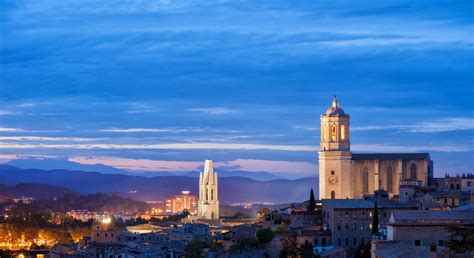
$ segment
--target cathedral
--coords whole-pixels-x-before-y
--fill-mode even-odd
[[[379,189],[386,190],[390,196],[399,195],[399,185],[401,180],[416,180],[420,181],[422,186],[427,186],[431,178],[433,178],[433,164],[428,153],[376,153],[360,154],[352,153],[350,149],[350,116],[342,110],[335,96],[330,107],[320,118],[321,130],[321,137],[319,157],[319,187],[320,199],[336,198],[340,199],[351,198],[349,199],[361,198],[365,194],[370,194]]]
[[[219,219],[219,212],[218,189],[218,180],[217,173],[213,169],[213,165],[212,160],[206,160],[205,163],[204,171],[200,172],[199,183],[199,190],[198,213],[198,217],[202,219],[216,220]]]

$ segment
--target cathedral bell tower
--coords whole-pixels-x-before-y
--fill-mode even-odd
[[[339,198],[352,198],[351,193],[351,162],[352,154],[350,151],[350,126],[349,122],[350,118],[339,106],[336,96],[334,96],[331,106],[320,118],[321,130],[321,137],[319,157],[319,191],[320,199]]]
[[[219,212],[218,189],[218,177],[216,172],[214,172],[212,160],[205,160],[204,172],[200,172],[199,183],[199,191],[198,212],[198,216],[203,219],[215,220],[220,218]]]

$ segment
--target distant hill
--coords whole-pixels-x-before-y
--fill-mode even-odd
[[[140,175],[145,177],[168,176],[178,176],[199,177],[199,172],[195,171],[186,172],[164,171],[141,171],[121,169],[110,166],[99,164],[90,165],[70,161],[64,158],[50,158],[46,159],[42,158],[29,158],[25,159],[18,159],[10,161],[4,164],[25,169],[33,169],[52,170],[59,169],[90,172],[98,172],[104,174]],[[281,179],[284,178],[268,172],[252,172],[236,170],[229,170],[223,171],[216,169],[219,174],[219,177],[245,177],[261,181]]]
[[[136,176],[116,174],[103,174],[99,173],[67,170],[55,170],[23,169],[6,165],[0,165],[0,182],[9,184],[30,183],[41,183],[65,187],[83,194],[87,194],[99,192],[110,193],[115,193],[141,201],[154,200],[163,200],[179,193],[183,190],[189,190],[194,194],[198,194],[198,181],[196,177],[182,176],[164,176],[147,178],[142,176]],[[267,181],[257,181],[252,179],[240,177],[220,177],[219,182],[219,198],[222,203],[254,202],[291,203],[306,200],[309,195],[309,191],[311,187],[318,193],[318,183],[317,178],[305,178],[293,180],[282,179]]]
[[[38,169],[49,170],[56,169],[77,170],[89,172],[98,172],[106,174],[132,174],[128,170],[120,169],[110,166],[100,164],[96,164],[92,165],[73,162],[63,158],[50,158],[46,159],[42,158],[28,158],[26,159],[18,159],[12,160],[4,164],[14,166],[19,168],[28,169]]]
[[[260,172],[236,171],[220,171],[216,169],[219,178],[228,177],[243,177],[248,178],[259,181],[267,181],[272,180],[283,179],[283,178],[267,172]],[[199,172],[194,171],[196,172],[188,172],[180,175],[185,176],[195,177],[198,178],[199,176]]]
[[[58,198],[63,196],[66,194],[74,194],[74,192],[66,188],[62,187],[36,183],[23,183],[19,184],[13,185],[0,184],[0,195],[6,198],[18,198],[23,196],[26,197],[32,197],[36,199],[47,199],[55,197]]]

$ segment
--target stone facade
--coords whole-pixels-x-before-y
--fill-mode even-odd
[[[431,257],[472,257],[473,253],[450,255],[447,243],[451,234],[449,230],[452,227],[470,227],[474,226],[474,211],[458,211],[454,210],[448,211],[432,210],[430,211],[397,211],[392,214],[387,227],[387,240],[383,241],[374,241],[372,244],[372,257],[395,257],[409,257],[404,252],[409,251],[412,253],[417,250],[422,250],[431,251]],[[428,255],[419,255],[416,257],[428,257]]]
[[[218,188],[218,177],[216,172],[214,172],[213,167],[212,160],[206,160],[205,163],[204,171],[200,173],[199,182],[199,190],[198,213],[198,217],[204,219],[213,220],[217,220],[220,218],[219,213]]]
[[[346,248],[348,250],[354,250],[370,242],[371,238],[371,234],[374,208],[375,204],[371,201],[360,199],[324,199],[322,203],[323,221],[328,230],[332,232],[331,241],[334,246]],[[384,199],[378,199],[378,208],[380,228],[384,228],[388,222],[392,213],[397,210],[413,210],[418,208],[412,205],[404,205],[392,200]]]
[[[321,140],[319,156],[319,194],[321,199],[338,198],[351,198],[353,199],[362,198],[364,194],[373,193],[375,190],[382,189],[386,190],[390,196],[399,195],[399,184],[401,180],[409,178],[415,179],[420,181],[422,186],[427,186],[433,176],[433,164],[428,153],[423,153],[367,154],[353,154],[350,150],[350,117],[339,106],[338,101],[334,97],[331,107],[320,117],[321,125]]]

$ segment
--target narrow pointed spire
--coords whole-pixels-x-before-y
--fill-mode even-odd
[[[338,108],[338,102],[336,98],[336,96],[335,94],[332,102],[332,107],[334,108]]]

